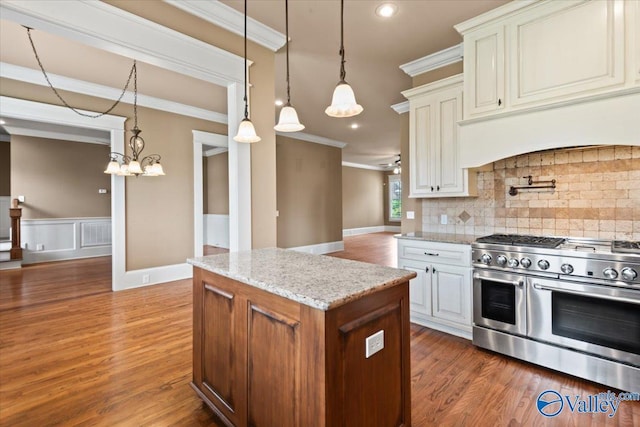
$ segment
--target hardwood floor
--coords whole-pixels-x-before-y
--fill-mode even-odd
[[[110,290],[110,257],[25,267],[21,272],[0,271],[0,426],[217,426],[216,420],[191,389],[192,293],[190,279],[114,293]],[[581,380],[474,347],[469,341],[412,324],[411,331],[412,380],[412,426],[640,426],[640,402],[622,402],[615,416],[610,418],[603,414],[578,414],[565,410],[556,418],[544,418],[535,408],[536,397],[544,390],[552,389],[564,394],[583,397],[605,391],[608,387]],[[384,246],[395,247],[395,239],[387,232],[367,236],[356,236],[345,239],[346,251],[332,255],[388,264],[391,257],[377,250]]]

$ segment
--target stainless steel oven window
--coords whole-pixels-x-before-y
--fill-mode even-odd
[[[638,305],[620,301],[614,301],[560,292],[552,292],[551,298],[552,306],[552,334],[623,351],[640,354],[640,310]]]
[[[481,306],[482,317],[484,318],[514,325],[516,324],[516,290],[513,285],[501,283],[483,279],[481,282],[481,297],[482,301]]]

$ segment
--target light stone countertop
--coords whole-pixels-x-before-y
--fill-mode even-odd
[[[427,232],[411,232],[413,233],[400,234],[393,236],[399,239],[417,240],[435,242],[441,243],[464,244],[470,245],[478,238],[482,236],[473,235]]]
[[[276,248],[267,248],[187,259],[187,262],[194,266],[238,281],[317,309],[326,311],[386,287],[391,287],[416,276],[415,272],[355,261]]]

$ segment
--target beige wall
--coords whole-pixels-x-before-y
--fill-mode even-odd
[[[277,205],[279,212],[277,234],[277,246],[285,248],[311,245],[330,242],[342,241],[342,192],[341,149],[334,147],[306,142],[287,137],[277,136]]]
[[[10,181],[10,146],[11,148],[10,142],[6,141],[0,141],[0,196],[11,196]]]
[[[161,154],[166,176],[154,178],[126,178],[126,234],[127,270],[182,263],[193,254],[193,168],[192,129],[227,135],[226,125],[139,107],[139,124],[147,145],[147,152]],[[254,247],[276,246],[276,198],[274,108],[274,52],[250,42],[248,56],[254,63],[250,70],[252,83],[251,104],[252,118],[263,141],[252,146],[252,218]],[[107,2],[142,17],[159,23],[207,43],[241,55],[243,47],[243,38],[185,13],[163,2],[134,1],[128,0]],[[58,105],[58,101],[48,88],[35,86],[0,78],[0,94]],[[89,81],[98,80],[95,69],[83,63],[82,58],[70,58],[67,70],[58,70],[57,73]],[[62,92],[73,106],[94,111],[105,111],[113,102],[66,92]],[[120,104],[111,114],[131,117],[132,111],[131,105]],[[183,90],[168,78],[164,83],[175,90]],[[129,128],[133,125],[128,121],[125,127]],[[139,74],[139,81],[145,77]],[[143,84],[141,80],[140,87],[142,93]]]
[[[489,171],[478,173],[478,198],[423,199],[423,227],[425,231],[473,234],[509,233],[633,240],[640,240],[640,147],[617,146],[613,147],[559,150],[523,155],[495,162]],[[532,175],[534,180],[545,180],[556,179],[557,186],[554,191],[521,191],[515,197],[507,194],[511,185],[524,185],[527,181],[521,177]],[[441,213],[449,216],[450,225],[438,225]],[[470,217],[463,221],[465,211]]]
[[[110,176],[103,173],[108,158],[109,146],[13,135],[11,145],[11,194],[13,198],[24,194],[26,201],[21,207],[24,219],[87,217],[110,217],[110,194],[99,194],[98,189],[110,189]]]
[[[229,215],[229,186],[228,163],[228,154],[227,152],[203,158],[204,164],[203,171],[205,199],[203,205],[206,214]]]
[[[342,172],[343,192],[342,196],[343,210],[343,228],[348,229],[366,227],[380,226],[384,225],[384,194],[386,189],[385,182],[385,173],[380,171],[342,166]]]
[[[413,87],[416,87],[443,79],[463,72],[463,63],[464,62],[460,61],[435,70],[418,75],[413,78]]]
[[[269,247],[275,246],[277,238],[276,205],[276,143],[275,132],[273,128],[275,119],[274,109],[275,93],[275,53],[250,41],[248,45],[248,58],[253,61],[250,71],[251,88],[250,93],[250,116],[262,141],[251,146],[252,163],[251,167],[252,197],[252,243],[254,248]],[[243,37],[231,33],[162,2],[156,2],[124,0],[107,0],[106,2],[133,13],[238,55],[243,56]],[[235,134],[236,128],[230,131]]]

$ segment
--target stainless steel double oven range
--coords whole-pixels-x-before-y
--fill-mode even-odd
[[[473,279],[473,343],[478,346],[619,389],[634,392],[640,392],[640,242],[616,241],[496,234],[477,239],[472,248],[474,272]]]

